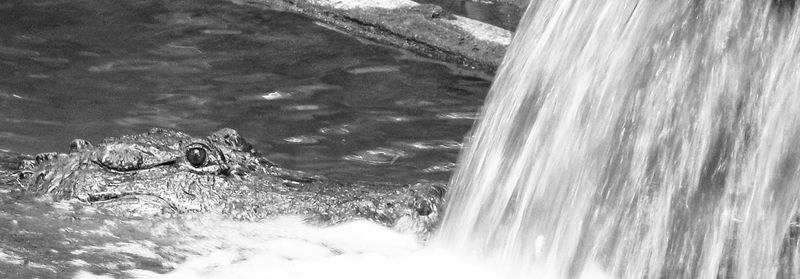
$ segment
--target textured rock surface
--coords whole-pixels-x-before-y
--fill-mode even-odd
[[[493,72],[501,62],[506,49],[512,38],[512,33],[507,30],[461,16],[450,14],[439,6],[431,4],[421,4],[408,0],[395,1],[391,0],[231,0],[236,3],[296,12],[309,16],[323,23],[352,34],[379,42],[407,49],[432,58]]]

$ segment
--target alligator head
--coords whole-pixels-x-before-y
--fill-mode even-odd
[[[153,129],[147,133],[106,139],[96,147],[84,140],[73,140],[68,154],[47,153],[38,155],[35,161],[24,161],[21,167],[20,180],[26,190],[44,195],[56,200],[76,199],[121,215],[143,216],[192,212],[213,212],[228,215],[238,219],[257,220],[276,215],[287,214],[303,215],[316,222],[330,224],[361,218],[374,221],[401,231],[428,232],[439,221],[444,186],[432,184],[398,185],[390,184],[344,183],[281,168],[264,158],[233,129],[223,129],[205,138],[195,138],[183,133],[161,129]]]

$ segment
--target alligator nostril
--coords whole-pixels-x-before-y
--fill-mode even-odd
[[[18,170],[33,170],[36,166],[37,163],[33,160],[27,160],[27,159],[21,161],[18,167]]]
[[[426,201],[424,201],[420,203],[416,210],[417,212],[420,216],[425,216],[430,215],[433,211],[430,204]]]
[[[88,141],[81,139],[74,139],[70,144],[70,153],[74,153],[82,151],[87,149],[92,148],[92,144]]]
[[[38,164],[40,164],[44,162],[50,161],[57,157],[58,155],[57,153],[53,152],[49,152],[47,153],[43,153],[37,154],[35,158],[35,162]]]

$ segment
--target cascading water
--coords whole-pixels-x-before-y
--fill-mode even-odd
[[[599,267],[608,275],[623,278],[786,278],[798,275],[796,229],[792,224],[800,199],[800,19],[792,1],[716,0],[694,1],[676,0],[636,1],[553,0],[536,2],[526,13],[488,97],[482,118],[477,124],[455,174],[445,221],[436,241],[446,248],[488,259],[510,267],[509,275],[538,275],[565,278],[578,277],[591,267]]]

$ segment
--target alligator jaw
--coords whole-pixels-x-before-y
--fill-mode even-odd
[[[136,165],[135,167],[123,168],[108,164],[101,161],[96,160],[92,160],[92,164],[93,163],[106,170],[110,172],[117,173],[126,173],[139,171],[158,167],[172,165],[176,163],[176,159],[166,160],[162,162],[155,163],[148,165]]]
[[[177,207],[168,201],[158,196],[147,193],[124,193],[103,192],[88,194],[83,197],[79,197],[78,200],[89,203],[97,207],[110,212],[121,215],[135,217],[140,217],[173,214],[181,212]]]

